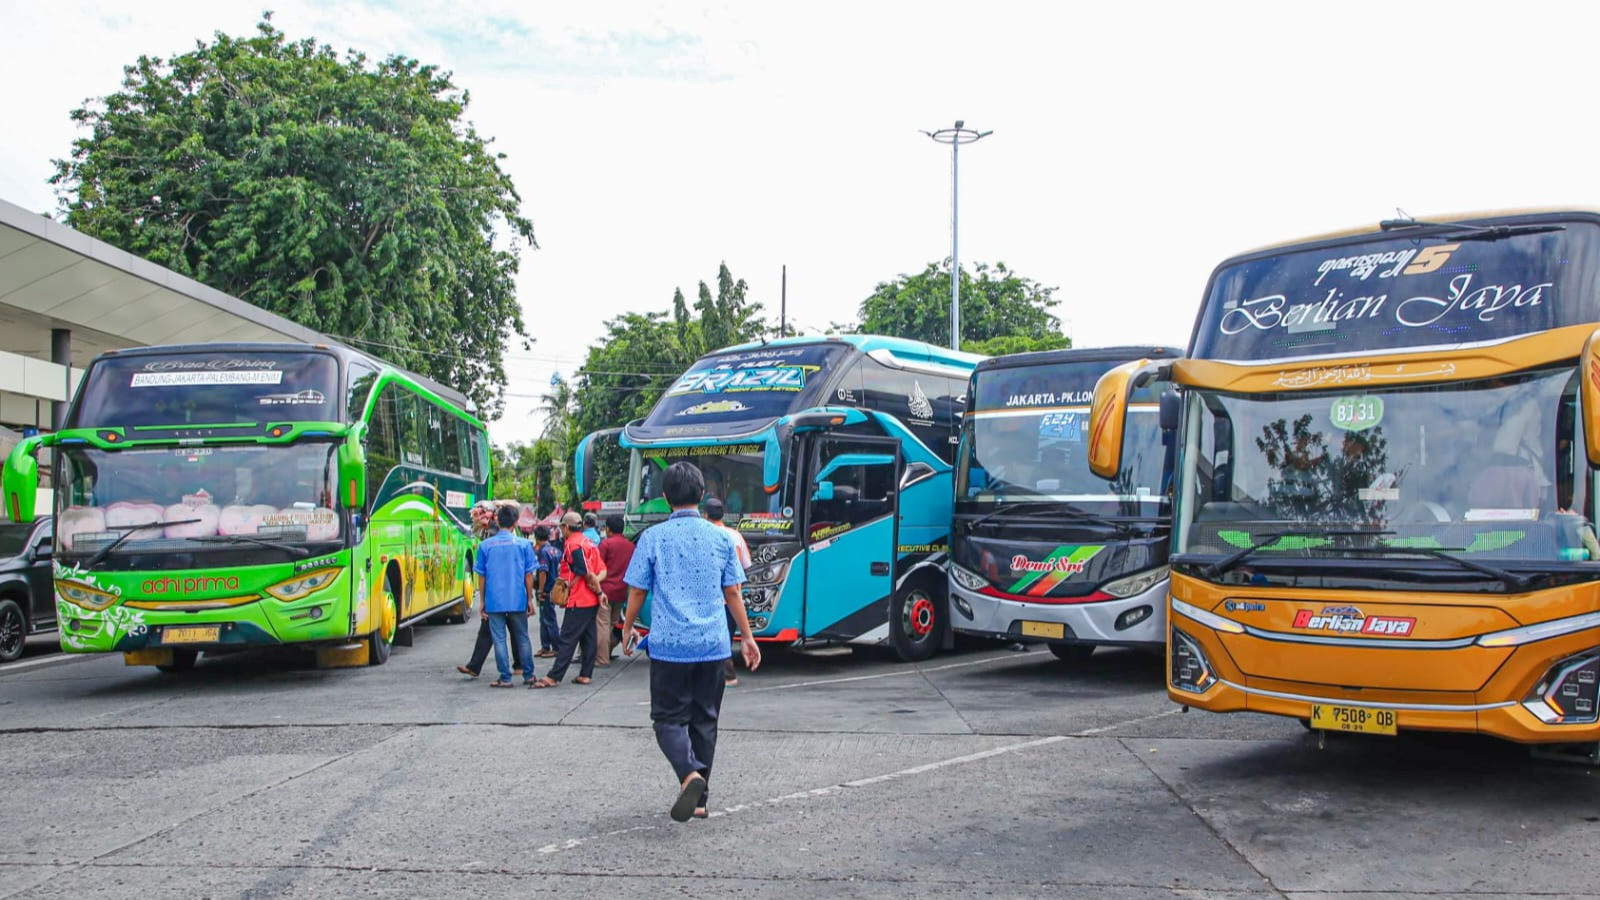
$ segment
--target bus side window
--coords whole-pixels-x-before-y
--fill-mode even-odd
[[[368,423],[366,442],[368,490],[374,509],[382,500],[379,493],[390,472],[399,463],[397,393],[398,389],[392,383],[381,390]]]
[[[377,377],[377,371],[359,363],[352,363],[349,368],[349,387],[347,395],[347,422],[359,422],[364,414],[369,395]]]
[[[406,465],[420,466],[424,465],[423,447],[425,427],[422,420],[421,399],[407,390],[397,389],[398,413],[399,429],[397,434],[402,452],[402,460]]]

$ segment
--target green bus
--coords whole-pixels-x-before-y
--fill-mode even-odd
[[[473,540],[468,509],[491,492],[488,436],[465,395],[346,348],[321,345],[232,343],[161,346],[107,352],[90,363],[60,432],[24,439],[4,461],[3,488],[8,518],[27,523],[35,516],[39,448],[49,447],[55,521],[53,571],[61,648],[74,653],[122,652],[127,663],[184,671],[202,654],[265,646],[297,645],[316,650],[319,666],[381,665],[412,624],[434,616],[463,623],[470,612]]]

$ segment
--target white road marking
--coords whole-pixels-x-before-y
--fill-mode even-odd
[[[78,654],[57,653],[47,656],[0,665],[0,675],[33,667],[72,662],[80,662],[90,658],[86,655]]]
[[[1010,753],[1057,743],[1071,739],[1065,735],[1054,735],[960,756],[884,774],[807,790],[803,790],[757,802],[741,804],[709,812],[708,818],[716,818],[750,810],[839,793],[848,788],[862,788],[922,774],[944,768],[978,761]],[[591,842],[623,834],[665,827],[659,823],[631,827],[597,835],[571,839],[542,846],[536,852],[546,855],[577,848]]]
[[[1074,737],[1086,737],[1098,735],[1131,725],[1151,721],[1184,712],[1183,707],[1176,707],[1165,711],[1099,727],[1075,732],[1070,735]]]
[[[889,672],[867,675],[851,676],[761,687],[735,689],[737,694],[747,694],[783,690],[822,685],[854,682],[894,677],[900,677],[974,666],[1018,658],[1014,653],[977,660],[949,664],[923,669],[908,667]],[[639,701],[635,705],[648,706],[650,701]]]

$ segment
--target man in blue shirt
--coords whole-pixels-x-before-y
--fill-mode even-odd
[[[584,537],[597,546],[602,542],[602,537],[599,532],[598,527],[598,519],[595,513],[591,512],[586,512],[583,517],[584,527],[583,533]]]
[[[533,654],[529,638],[527,617],[535,610],[534,579],[537,565],[531,544],[513,532],[519,513],[514,507],[503,506],[496,512],[499,531],[479,544],[473,570],[479,577],[482,608],[488,617],[499,675],[491,687],[513,687],[506,632],[509,628],[525,666],[523,674],[525,684],[534,680]]]
[[[741,587],[746,577],[728,533],[700,517],[698,510],[704,491],[704,477],[695,465],[680,460],[663,473],[663,494],[673,511],[668,520],[646,530],[639,539],[625,577],[630,592],[623,624],[625,654],[631,655],[639,636],[633,627],[647,594],[653,599],[650,637],[651,715],[658,743],[680,781],[680,792],[670,812],[675,822],[706,816],[708,781],[715,752],[720,707],[724,693],[723,662],[731,656],[731,644],[724,611],[731,613],[742,637],[741,652],[748,669],[756,670],[761,660],[743,603]]]

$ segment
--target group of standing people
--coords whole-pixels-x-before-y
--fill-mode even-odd
[[[613,608],[620,608],[627,596],[623,576],[632,557],[633,545],[623,534],[622,516],[609,516],[602,536],[595,515],[567,512],[552,533],[545,525],[535,526],[532,543],[518,536],[514,528],[520,513],[518,504],[484,501],[472,508],[473,525],[480,542],[473,569],[479,580],[481,626],[472,656],[456,670],[476,679],[493,649],[499,676],[490,686],[509,687],[515,674],[533,689],[560,685],[576,655],[580,668],[574,683],[590,684],[595,666],[609,666],[612,647]],[[566,584],[565,614],[558,620],[552,595],[558,581]],[[534,654],[527,618],[538,615],[540,649]],[[554,659],[545,677],[536,677],[534,658]]]
[[[483,621],[472,659],[458,671],[477,678],[492,643],[499,672],[495,687],[511,687],[514,668],[530,688],[559,686],[578,652],[581,669],[574,683],[590,684],[595,666],[609,665],[612,625],[618,604],[626,604],[620,622],[626,656],[644,646],[635,625],[647,595],[653,599],[649,638],[651,717],[658,745],[675,773],[679,790],[669,813],[676,822],[705,817],[722,700],[726,687],[735,683],[730,628],[740,633],[740,654],[753,672],[762,660],[741,598],[750,553],[741,535],[722,524],[723,504],[713,497],[700,514],[706,484],[698,467],[679,461],[663,472],[663,494],[672,511],[668,519],[645,531],[636,547],[623,534],[622,516],[609,517],[604,536],[587,534],[597,523],[574,512],[564,514],[555,540],[536,528],[532,544],[513,533],[519,510],[513,506],[473,510],[474,525],[488,531],[492,514],[494,531],[481,539],[475,561]],[[540,616],[541,650],[537,656],[555,659],[545,677],[535,676],[528,618]],[[566,587],[565,611],[557,630],[550,595],[558,583]]]

